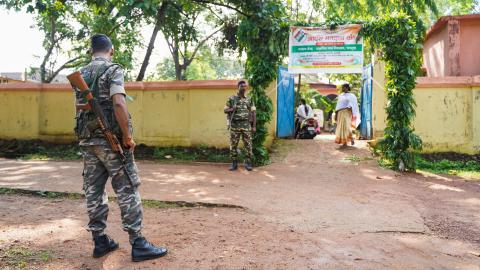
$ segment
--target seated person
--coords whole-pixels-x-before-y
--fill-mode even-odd
[[[301,104],[297,109],[295,123],[295,134],[297,134],[300,128],[301,124],[305,119],[314,118],[314,113],[310,105],[306,104],[306,100],[302,98],[301,101],[300,99]],[[317,129],[318,125],[317,121],[315,121],[315,122],[315,126]]]

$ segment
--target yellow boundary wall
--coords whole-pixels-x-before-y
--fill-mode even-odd
[[[413,92],[417,106],[414,123],[415,133],[419,135],[423,142],[423,152],[456,152],[470,154],[480,154],[480,76],[473,77],[417,77],[417,85]],[[374,70],[373,107],[373,134],[376,139],[381,138],[386,124],[386,114],[385,109],[387,102],[384,87],[385,83],[383,63],[379,62]]]
[[[202,145],[223,148],[228,147],[228,132],[226,128],[226,117],[223,110],[227,98],[236,93],[237,81],[227,80],[209,81],[163,82],[135,82],[127,83],[125,87],[128,95],[133,97],[134,101],[127,104],[133,119],[134,127],[134,137],[138,143],[144,143],[151,146],[195,146]],[[75,113],[73,92],[68,84],[43,84],[23,83],[0,85],[0,139],[38,139],[61,143],[76,141],[73,131]],[[270,145],[274,138],[276,122],[276,113],[269,125],[269,134],[266,144]],[[276,111],[276,99],[275,82],[267,90]]]

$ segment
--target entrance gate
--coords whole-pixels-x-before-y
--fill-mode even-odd
[[[279,67],[277,81],[277,137],[279,138],[294,137],[294,118],[295,114],[294,107],[294,79],[293,75],[289,74],[287,68],[283,67]]]
[[[372,64],[365,66],[363,71],[362,78],[362,85],[360,102],[360,109],[361,119],[360,128],[361,138],[366,139],[372,139],[372,96],[373,68]]]

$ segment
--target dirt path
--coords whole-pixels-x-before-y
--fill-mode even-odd
[[[157,243],[165,243],[173,252],[165,259],[132,265],[129,261],[127,243],[118,223],[118,209],[114,206],[111,214],[110,231],[120,241],[124,248],[104,260],[90,259],[90,240],[83,227],[86,223],[83,202],[63,200],[55,201],[31,197],[1,196],[0,227],[3,231],[0,238],[2,248],[32,244],[37,250],[48,249],[55,255],[48,265],[55,270],[69,265],[74,269],[349,269],[426,269],[480,269],[480,184],[473,182],[455,181],[437,176],[402,175],[377,167],[375,160],[368,160],[369,152],[358,147],[339,151],[331,141],[294,141],[296,150],[274,164],[248,172],[244,170],[234,173],[228,172],[225,165],[173,165],[148,162],[138,162],[143,183],[141,187],[142,196],[147,199],[193,201],[239,205],[248,209],[203,208],[162,210],[146,209],[146,233]],[[81,192],[81,164],[77,162],[36,162],[0,160],[0,186],[28,189]],[[60,229],[54,221],[62,222]],[[32,233],[33,230],[46,233]]]

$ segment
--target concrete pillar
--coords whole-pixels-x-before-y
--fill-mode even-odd
[[[372,117],[373,135],[373,139],[378,139],[384,136],[384,130],[386,126],[386,117],[387,117],[385,109],[387,104],[387,99],[385,89],[385,63],[382,61],[380,61],[378,55],[374,57],[372,63],[374,64],[373,69],[373,78],[372,101]]]

